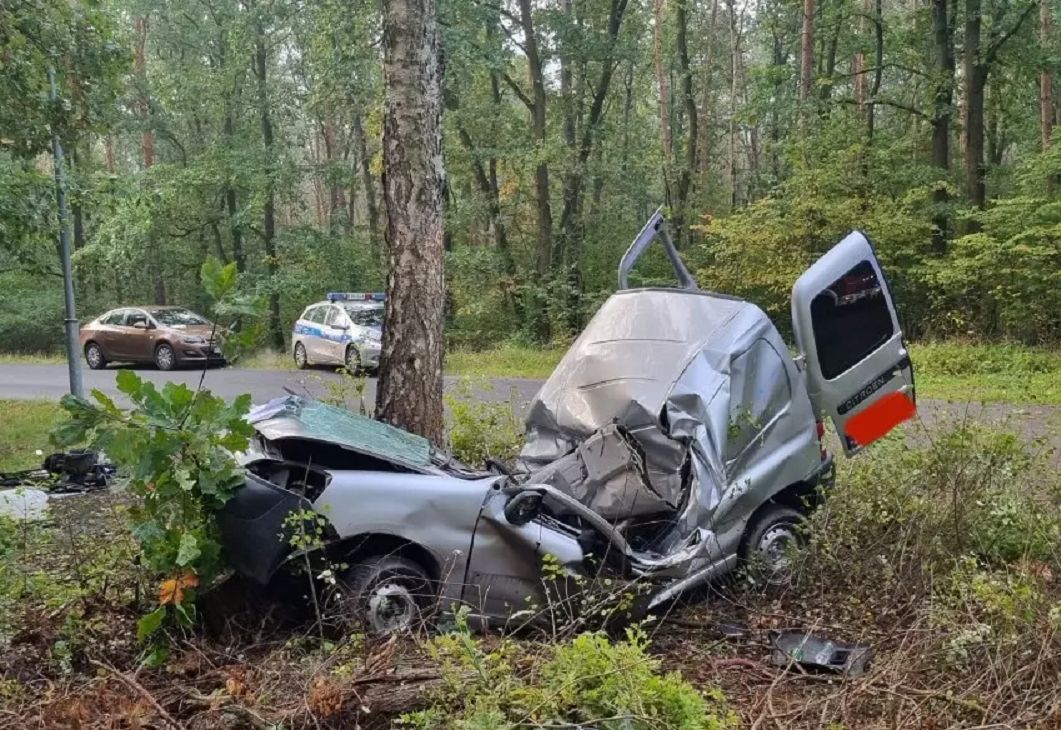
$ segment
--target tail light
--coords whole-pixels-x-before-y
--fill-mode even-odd
[[[816,423],[816,431],[819,442],[820,454],[820,459],[823,461],[827,460],[828,454],[823,442],[825,431],[825,426],[824,421],[818,420]]]

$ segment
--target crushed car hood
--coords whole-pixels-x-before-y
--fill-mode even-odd
[[[527,482],[549,484],[568,493],[609,520],[660,514],[677,515],[686,535],[754,484],[788,484],[799,480],[820,463],[811,405],[781,338],[767,316],[756,305],[734,298],[694,290],[636,289],[617,292],[605,302],[533,400],[527,418],[527,434],[520,460]]]

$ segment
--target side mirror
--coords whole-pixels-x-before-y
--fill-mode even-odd
[[[527,490],[515,494],[506,504],[504,508],[504,514],[508,522],[515,526],[525,525],[535,518],[541,511],[543,499],[542,493],[534,490]]]
[[[341,324],[336,324],[332,326],[336,329],[337,329],[341,331],[346,331],[350,329],[349,325],[340,323]]]
[[[139,329],[147,330],[152,328],[148,322],[144,321],[138,321],[132,324],[133,327]]]

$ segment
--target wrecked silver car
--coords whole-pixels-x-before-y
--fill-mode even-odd
[[[347,566],[339,578],[350,606],[375,632],[406,628],[426,609],[465,605],[478,617],[503,621],[543,600],[542,564],[547,554],[571,575],[609,574],[650,586],[649,609],[753,559],[765,563],[768,577],[781,570],[802,518],[832,482],[833,462],[823,443],[824,418],[832,419],[847,454],[856,452],[914,414],[913,371],[886,278],[866,236],[853,231],[803,274],[793,287],[792,314],[798,356],[794,356],[768,317],[752,303],[698,289],[669,239],[661,212],[654,214],[620,262],[620,288],[601,307],[531,403],[526,422],[526,443],[511,474],[471,471],[416,436],[324,404],[289,395],[258,407],[249,416],[258,433],[256,452],[248,460],[248,481],[219,517],[229,558],[240,573],[266,583],[293,551],[279,538],[286,516],[302,508],[327,517],[327,553]],[[628,288],[628,276],[652,241],[660,240],[678,279],[679,288]]]

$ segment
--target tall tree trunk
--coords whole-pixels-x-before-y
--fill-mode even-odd
[[[671,136],[671,122],[669,76],[663,53],[664,0],[653,0],[654,21],[653,34],[653,45],[654,63],[659,99],[659,112],[661,148],[663,163],[663,180],[665,201],[670,205],[671,167],[671,158],[673,150],[673,144]]]
[[[777,184],[782,179],[782,160],[780,152],[782,134],[781,111],[781,101],[784,85],[782,71],[786,64],[787,54],[784,49],[780,29],[776,27],[776,17],[771,24],[772,51],[771,64],[771,75],[775,80],[773,86],[773,97],[774,101],[770,106],[770,127],[772,183]]]
[[[579,111],[574,92],[571,51],[567,44],[561,44],[559,57],[560,65],[560,82],[563,119],[563,139],[567,150],[568,168],[563,175],[563,188],[564,212],[574,203],[573,198],[579,194],[577,188],[580,172],[578,165],[577,118]],[[561,219],[561,230],[554,243],[553,260],[554,266],[560,261],[559,269],[563,270],[569,267],[569,246],[573,245],[576,235],[575,228],[577,221],[565,213]],[[581,34],[581,13],[576,14],[572,0],[561,0],[561,10],[566,16],[574,18],[576,27]]]
[[[865,57],[864,46],[867,27],[867,22],[872,0],[863,0],[862,13],[859,17],[857,25],[858,29],[858,49],[852,59],[852,77],[854,99],[859,115],[864,117],[866,113],[866,98]]]
[[[263,238],[266,268],[271,284],[268,297],[268,333],[272,346],[278,350],[283,350],[285,346],[284,335],[280,320],[279,292],[276,285],[279,271],[275,242],[275,219],[274,134],[268,92],[268,57],[265,41],[265,31],[260,19],[256,27],[255,59],[262,140],[265,154],[266,166],[266,195],[263,212]]]
[[[814,62],[815,0],[803,0],[802,7],[801,48],[799,86],[800,116],[801,129],[805,132],[808,111],[806,108],[810,101],[812,94]]]
[[[442,444],[444,433],[442,390],[444,296],[443,219],[444,172],[441,127],[441,75],[435,0],[390,0],[384,4],[383,29],[385,95],[384,104],[384,191],[387,223],[386,236],[390,265],[388,279],[382,361],[377,398],[377,416],[383,420]]]
[[[1052,86],[1052,71],[1051,64],[1045,62],[1040,73],[1040,99],[1042,147],[1044,151],[1050,147],[1054,122],[1054,106]],[[1044,56],[1052,46],[1052,13],[1051,0],[1040,0],[1040,43]]]
[[[115,147],[113,137],[109,134],[104,138],[105,156],[105,168],[107,172],[113,174],[115,171]]]
[[[875,116],[876,98],[882,86],[884,66],[884,36],[883,13],[883,0],[874,0],[873,4],[874,44],[875,53],[874,58],[874,79],[870,91],[870,98],[866,116],[868,145],[872,144],[875,131]],[[950,77],[953,84],[953,50],[952,53]]]
[[[984,108],[987,68],[981,61],[980,50],[982,21],[981,17],[982,9],[981,0],[966,0],[963,66],[965,114],[964,125],[965,147],[965,172],[966,192],[970,202],[976,207],[983,208],[986,202],[984,151]]]
[[[137,109],[143,128],[141,135],[141,143],[143,162],[145,169],[153,166],[154,156],[154,135],[150,125],[150,102],[147,94],[146,65],[146,55],[145,51],[147,32],[147,18],[138,15],[134,20],[135,39],[134,44],[134,70],[141,88],[141,92],[137,99]]]
[[[577,157],[574,170],[565,187],[565,196],[561,219],[561,230],[565,232],[564,248],[569,279],[568,324],[572,330],[581,329],[581,291],[582,287],[579,264],[582,234],[581,230],[583,193],[586,165],[593,151],[597,131],[603,117],[605,102],[615,70],[614,52],[628,0],[612,0],[608,24],[608,49],[601,63],[601,70],[594,91],[588,117],[582,125]]]
[[[370,239],[374,246],[380,243],[380,232],[379,215],[375,182],[371,170],[371,161],[369,155],[366,136],[363,129],[362,117],[356,114],[353,120],[353,129],[364,190],[368,219]]]
[[[728,129],[729,148],[728,157],[728,175],[730,183],[730,207],[731,211],[735,210],[738,202],[737,155],[737,130],[736,119],[738,104],[737,93],[739,70],[740,36],[740,24],[737,17],[737,5],[735,0],[728,0],[730,25],[731,48],[730,61],[730,109]]]
[[[238,217],[238,207],[237,192],[232,184],[227,183],[224,190],[224,196],[230,234],[232,240],[233,258],[238,272],[244,272],[246,268],[246,258],[243,247],[242,230]],[[226,139],[231,140],[233,136],[233,122],[231,113],[227,111],[223,125],[223,129]]]
[[[520,22],[524,36],[524,47],[527,59],[529,79],[532,86],[531,108],[532,120],[532,137],[536,147],[535,153],[539,160],[535,168],[535,185],[537,212],[537,244],[536,269],[539,277],[547,276],[552,265],[552,219],[548,165],[544,158],[547,132],[546,105],[546,96],[541,57],[538,50],[536,31],[534,27],[531,0],[519,0]]]
[[[688,33],[688,13],[687,4],[692,0],[677,0],[676,9],[676,39],[681,80],[681,90],[687,124],[685,162],[678,177],[674,221],[679,240],[683,237],[688,238],[687,222],[689,218],[688,204],[692,186],[692,174],[697,169],[699,130],[699,116],[695,98],[687,37]]]
[[[932,0],[934,67],[936,82],[934,93],[933,115],[931,120],[932,134],[932,163],[939,171],[940,180],[933,193],[934,206],[932,244],[933,251],[938,254],[945,254],[950,234],[949,217],[946,210],[949,200],[949,195],[945,186],[948,182],[950,167],[950,130],[953,111],[953,94],[955,67],[953,36],[953,27],[950,20],[949,3],[956,0]]]
[[[141,149],[143,166],[146,171],[154,165],[154,136],[151,124],[150,101],[148,95],[146,73],[146,44],[148,23],[146,17],[138,16],[134,18],[135,39],[134,44],[134,69],[140,88],[137,103],[138,114],[144,126],[141,135]],[[166,284],[162,270],[162,258],[155,251],[150,260],[149,270],[152,279],[154,304],[165,305],[167,301]],[[157,241],[151,240],[151,246],[153,249]],[[148,234],[153,240],[154,232]]]

